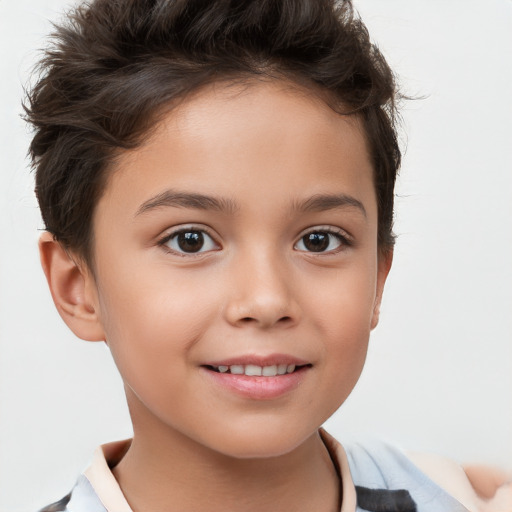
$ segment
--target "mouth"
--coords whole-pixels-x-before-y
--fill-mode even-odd
[[[306,379],[313,364],[293,356],[284,354],[258,355],[238,355],[228,359],[207,362],[201,365],[205,375],[209,376],[209,382],[246,399],[261,401],[273,400],[288,396],[295,389]]]
[[[204,365],[205,368],[213,372],[225,374],[244,375],[254,377],[272,377],[281,376],[298,372],[305,368],[313,366],[310,364],[305,364],[301,365],[295,364],[282,364],[263,366],[252,364],[233,364],[231,365]]]

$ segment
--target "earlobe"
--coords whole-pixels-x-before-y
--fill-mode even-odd
[[[371,329],[373,330],[377,325],[379,320],[382,297],[386,280],[391,268],[393,259],[393,250],[390,249],[379,254],[378,262],[376,294],[371,323]]]
[[[87,341],[103,341],[105,337],[98,313],[96,290],[93,277],[85,264],[81,265],[74,260],[51,233],[45,232],[41,236],[39,242],[39,249],[41,262],[50,290],[55,305],[61,317],[71,330],[80,338]]]

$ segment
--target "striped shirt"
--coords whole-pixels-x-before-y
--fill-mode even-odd
[[[469,512],[467,508],[450,493],[419,469],[418,465],[400,451],[384,443],[376,441],[367,442],[362,444],[356,443],[343,446],[321,429],[322,438],[340,475],[342,499],[341,512]],[[95,452],[92,463],[79,478],[71,493],[59,501],[44,508],[39,512],[132,512],[111,470],[121,459],[129,447],[130,439],[100,446]],[[431,468],[434,472],[453,473],[448,480],[452,480],[451,486],[458,498],[471,496],[469,483],[462,478],[458,482],[459,474],[456,467],[441,467],[444,463],[437,463],[437,467]]]

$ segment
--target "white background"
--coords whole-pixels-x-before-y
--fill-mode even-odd
[[[367,365],[352,396],[327,426],[338,437],[368,433],[381,436],[410,449],[435,451],[463,461],[479,460],[510,467],[512,463],[512,195],[512,1],[357,0],[356,4],[374,37],[400,77],[404,92],[425,98],[405,104],[404,162],[398,190],[396,231],[399,235],[393,268],[386,291],[380,325],[373,334]],[[0,512],[33,511],[67,493],[97,444],[131,435],[121,382],[105,346],[76,340],[55,313],[38,261],[36,242],[41,224],[33,193],[33,183],[25,157],[30,135],[20,118],[22,89],[40,46],[66,2],[62,0],[0,0],[1,110],[0,137]]]

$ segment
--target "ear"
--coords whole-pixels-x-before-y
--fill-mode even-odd
[[[85,263],[80,263],[74,260],[51,233],[44,232],[39,239],[40,260],[56,307],[60,315],[69,328],[80,338],[87,341],[104,341],[105,337],[98,313],[98,302],[95,282],[92,274]]]
[[[393,248],[385,251],[379,251],[378,262],[376,295],[372,317],[371,324],[372,331],[377,325],[379,320],[382,297],[386,280],[392,265],[393,257]]]

